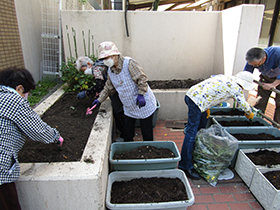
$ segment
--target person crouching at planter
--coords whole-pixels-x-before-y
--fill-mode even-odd
[[[136,119],[140,119],[140,124],[142,136],[144,141],[153,141],[153,127],[152,123],[153,119],[153,114],[157,108],[155,96],[147,83],[147,76],[144,74],[143,69],[135,60],[129,57],[122,57],[115,44],[110,41],[106,41],[99,44],[99,59],[102,59],[105,65],[109,67],[108,72],[108,78],[104,87],[104,88],[100,94],[98,99],[93,102],[93,105],[101,103],[110,95],[117,91],[120,99],[123,105],[124,113],[124,141],[133,141],[135,133],[135,123]]]
[[[234,76],[217,75],[203,81],[191,87],[187,92],[185,98],[185,102],[188,106],[188,122],[186,127],[184,131],[185,135],[184,140],[181,151],[181,160],[179,161],[178,168],[184,171],[187,176],[193,179],[200,179],[199,175],[194,168],[192,162],[192,154],[194,146],[196,134],[200,128],[206,128],[207,119],[210,114],[209,108],[225,101],[230,98],[234,98],[240,106],[241,109],[245,111],[245,115],[248,119],[252,119],[254,115],[251,110],[250,106],[246,101],[245,97],[243,93],[243,88],[246,90],[250,90],[254,88],[253,79],[253,73],[243,71],[238,73]]]
[[[59,147],[63,144],[63,139],[55,128],[52,128],[42,121],[38,114],[30,108],[27,96],[30,90],[35,88],[35,82],[29,71],[25,69],[10,68],[0,71],[0,130],[0,186],[0,210],[16,210],[21,209],[18,198],[15,182],[20,177],[20,168],[18,158],[18,153],[25,143],[26,135],[35,141],[42,142],[47,144],[52,143],[57,143]]]
[[[94,62],[89,58],[85,56],[82,56],[77,59],[76,63],[76,67],[78,71],[82,71],[86,74],[94,76],[96,84],[95,86],[91,88],[81,92],[77,94],[77,99],[82,99],[88,96],[94,96],[95,100],[97,98],[104,87],[107,79],[107,72],[108,68],[104,63],[102,60],[97,60]],[[115,141],[124,141],[124,116],[123,105],[119,98],[118,94],[116,91],[114,94],[110,96],[111,101],[111,105],[113,109],[113,113],[116,124],[116,128],[119,130],[120,134],[119,138],[115,139]]]

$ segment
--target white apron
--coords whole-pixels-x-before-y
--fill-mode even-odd
[[[128,69],[128,65],[131,58],[127,57],[125,57],[123,64],[122,71],[118,74],[113,73],[109,67],[108,71],[108,74],[110,78],[112,83],[119,95],[119,97],[123,104],[124,114],[132,118],[139,119],[144,119],[148,117],[153,114],[156,109],[156,99],[148,84],[148,89],[144,96],[144,97],[146,101],[146,106],[139,108],[137,104],[136,106],[136,101],[138,94],[138,88],[137,84],[133,81],[130,73]]]

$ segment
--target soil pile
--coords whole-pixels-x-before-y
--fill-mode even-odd
[[[183,183],[180,179],[176,178],[175,179],[169,178],[140,178],[136,179],[133,179],[129,181],[125,181],[115,182],[112,184],[111,197],[111,203],[117,204],[124,203],[151,203],[160,202],[181,201],[188,200],[188,195],[187,197],[186,189]]]
[[[146,146],[142,146],[132,150],[120,153],[115,153],[113,159],[146,159],[165,158],[170,158],[175,157],[175,155],[170,149],[164,148],[159,148],[152,146],[148,145]]]

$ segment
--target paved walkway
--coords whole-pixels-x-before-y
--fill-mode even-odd
[[[218,184],[214,188],[203,179],[199,180],[193,180],[188,178],[194,194],[195,196],[195,201],[194,205],[190,206],[187,210],[259,210],[263,209],[254,196],[250,192],[246,185],[234,170],[231,168],[235,175],[235,176],[232,180],[224,181],[218,181]],[[170,123],[170,121],[157,121],[156,127],[154,129],[154,141],[161,141],[170,140],[175,142],[179,150],[181,150],[182,145],[184,137],[183,129],[174,129],[166,127],[166,123]],[[269,102],[268,108],[265,114],[271,118],[274,113],[274,105]],[[136,134],[135,141],[142,141],[141,133],[139,128],[136,128]],[[255,96],[251,95],[250,94],[248,98]]]

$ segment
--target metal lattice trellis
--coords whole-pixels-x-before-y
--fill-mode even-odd
[[[42,32],[41,36],[42,44],[42,61],[41,66],[43,74],[59,74],[59,70],[61,62],[61,44],[60,39],[61,35],[60,22],[60,16],[61,0],[41,0],[42,6]]]

